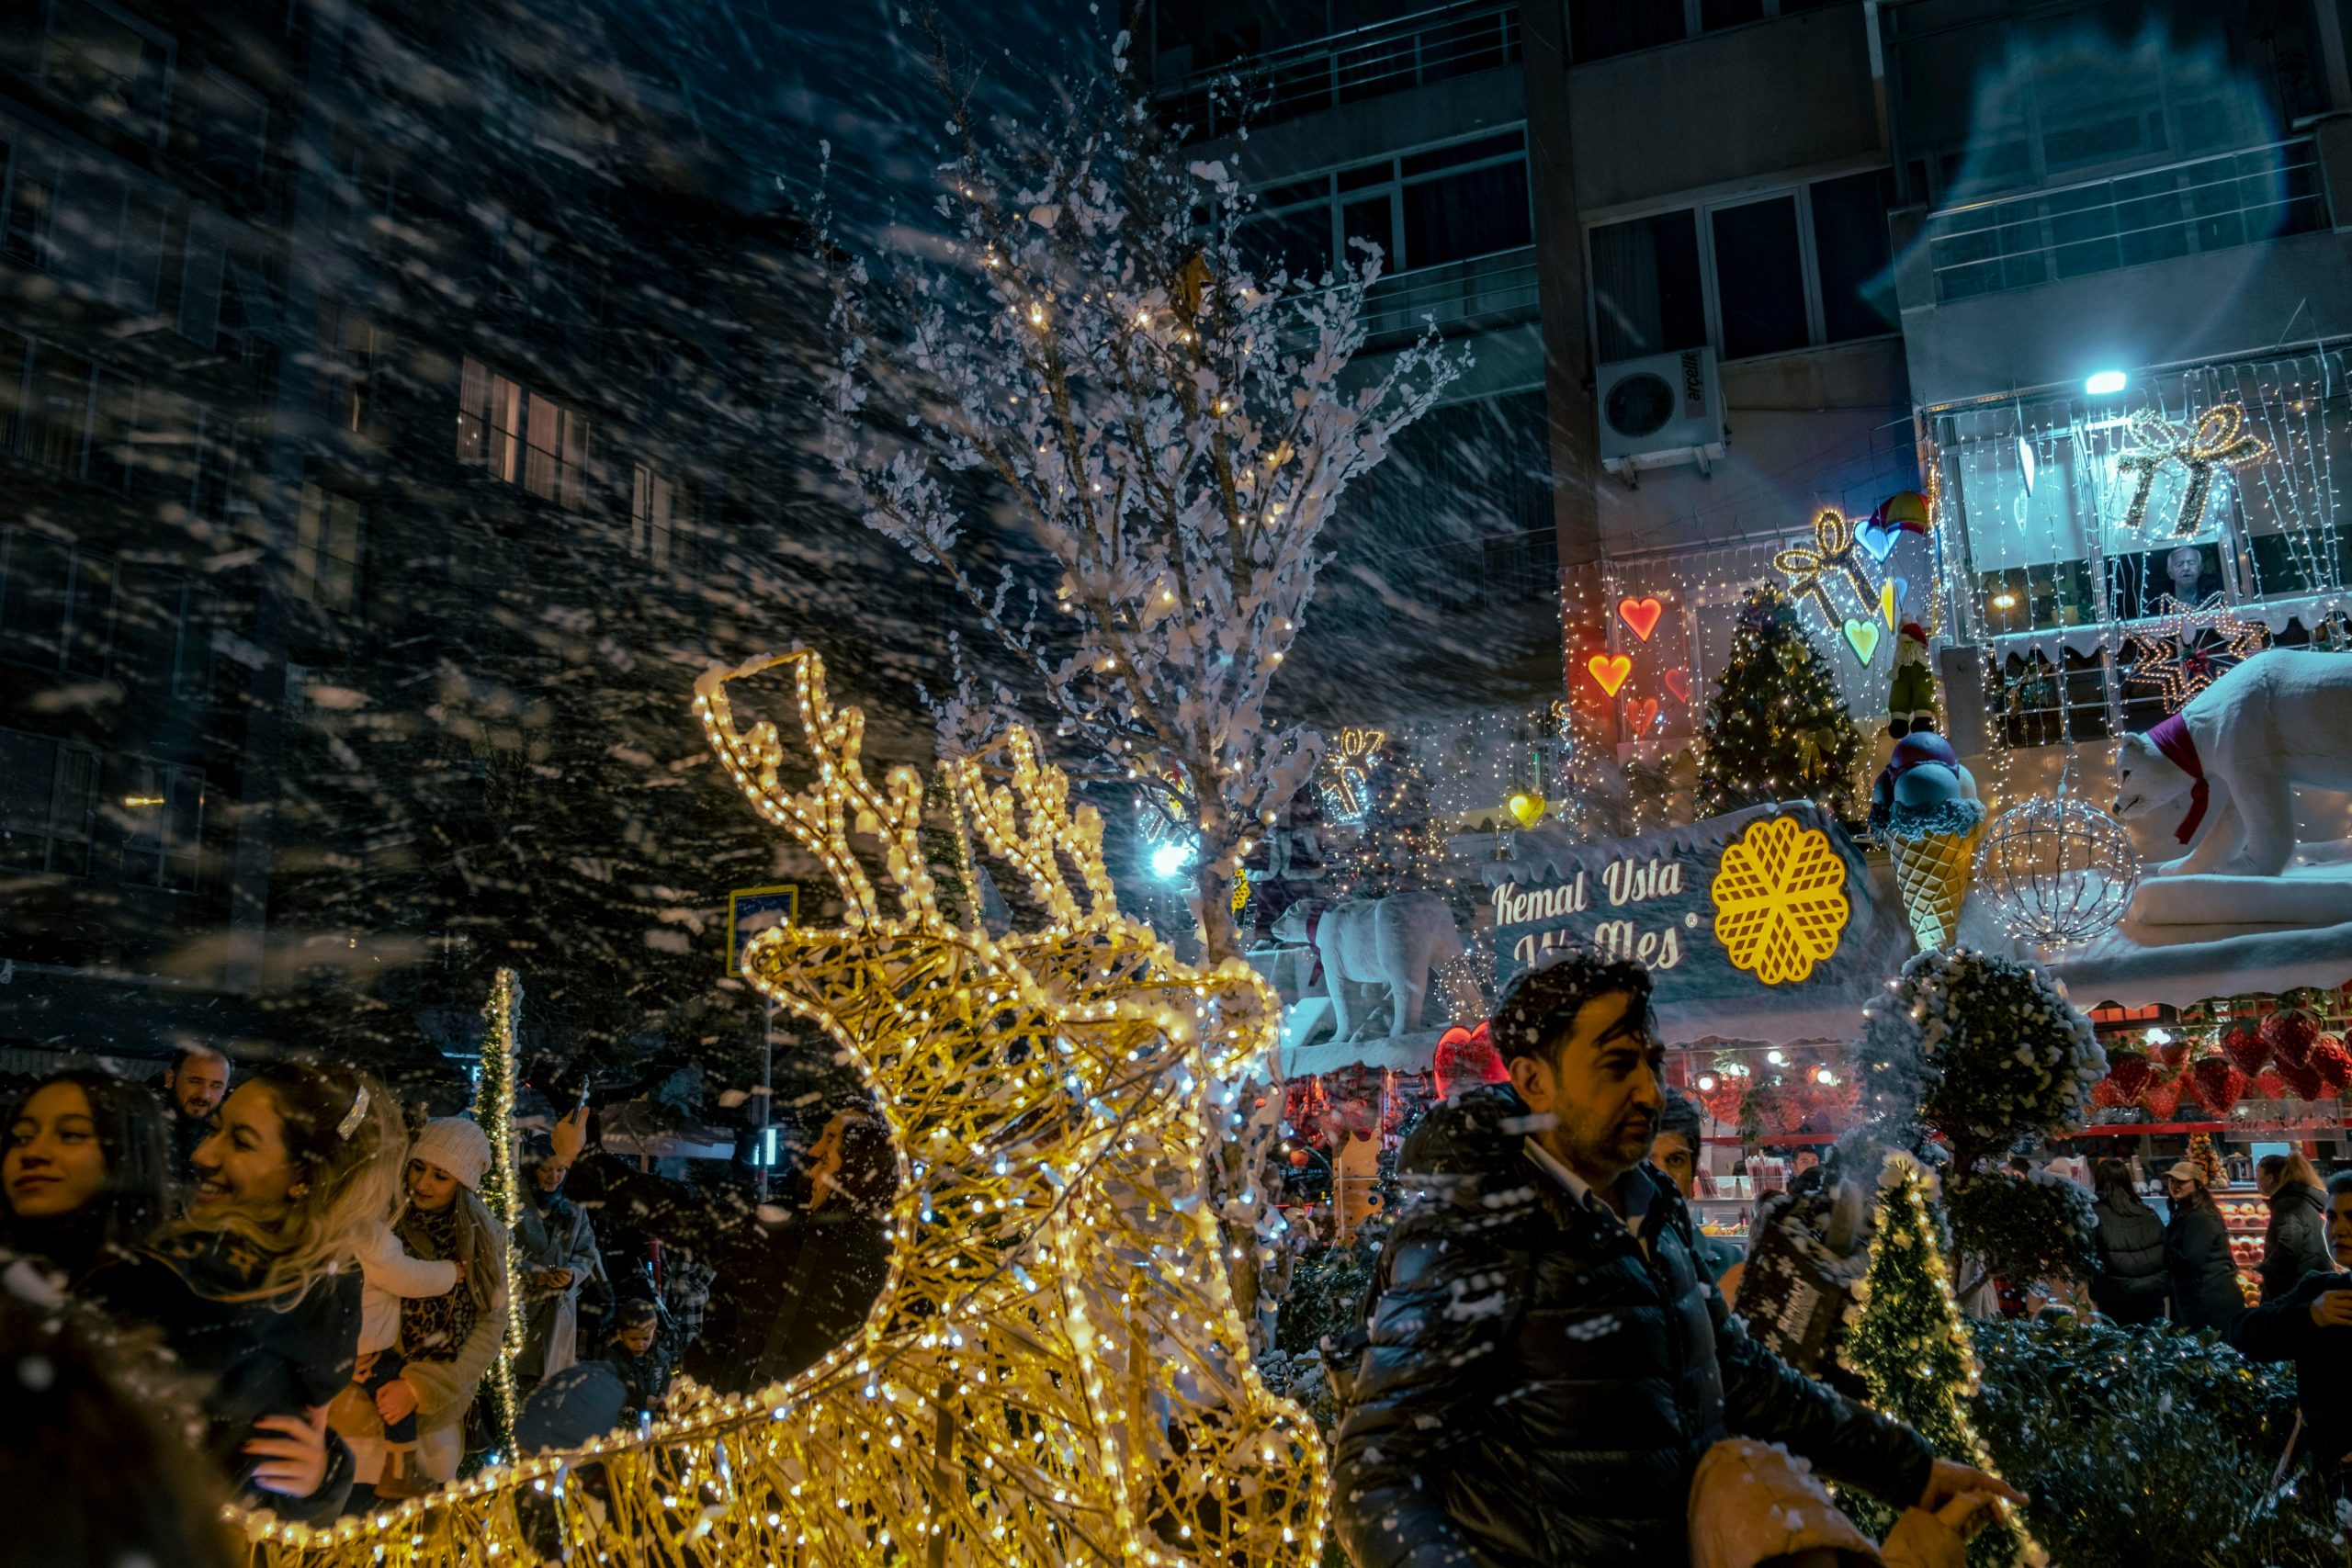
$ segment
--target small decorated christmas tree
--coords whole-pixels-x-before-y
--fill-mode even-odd
[[[1742,605],[1729,657],[1703,721],[1696,798],[1701,817],[1713,817],[1750,805],[1811,798],[1844,819],[1860,816],[1858,790],[1865,749],[1861,734],[1844,705],[1832,674],[1804,635],[1794,605],[1781,589],[1768,584],[1750,590]]]
[[[1888,1154],[1883,1168],[1867,1272],[1859,1294],[1860,1305],[1839,1353],[1846,1365],[1862,1379],[1873,1406],[1905,1422],[1928,1439],[1939,1456],[1994,1470],[1965,1403],[1977,1393],[1978,1374],[1973,1347],[1952,1291],[1939,1228],[1931,1212],[1932,1179],[1909,1155]],[[2040,1560],[2040,1552],[2021,1524],[2011,1518],[1986,1531],[1971,1551],[1972,1564]]]
[[[1346,897],[1375,898],[1408,890],[1443,891],[1447,877],[1443,835],[1430,805],[1428,777],[1411,742],[1391,738],[1370,759],[1364,771],[1366,801],[1358,842],[1338,857],[1331,890]]]

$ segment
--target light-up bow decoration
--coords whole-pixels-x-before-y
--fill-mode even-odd
[[[2179,465],[2188,475],[2176,521],[2176,536],[2190,536],[2202,528],[2217,468],[2236,468],[2257,461],[2270,452],[2268,444],[2245,431],[2245,409],[2233,401],[2205,410],[2192,428],[2177,424],[2151,411],[2141,411],[2131,416],[2129,430],[2133,446],[2117,458],[2118,476],[2137,476],[2121,525],[2133,531],[2142,528],[2156,476],[2165,466]]]
[[[1333,819],[1352,826],[1362,823],[1371,802],[1372,792],[1369,774],[1375,756],[1387,738],[1383,730],[1350,728],[1342,729],[1326,756],[1318,788],[1326,813]]]
[[[1825,510],[1814,518],[1812,545],[1787,547],[1772,557],[1772,567],[1789,577],[1788,590],[1792,599],[1813,598],[1832,627],[1841,625],[1843,614],[1833,606],[1822,581],[1825,574],[1838,573],[1852,587],[1859,604],[1874,608],[1878,599],[1878,590],[1870,582],[1855,556],[1856,536],[1852,524],[1839,511]]]

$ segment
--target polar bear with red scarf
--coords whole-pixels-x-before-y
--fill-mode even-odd
[[[2222,874],[2275,877],[2287,868],[2296,846],[2294,787],[2304,786],[2352,793],[2352,655],[2273,649],[2246,659],[2145,734],[2125,736],[2115,762],[2116,815],[2127,818],[2154,816],[2169,807],[2179,814],[2173,837],[2188,850],[2181,857],[2152,868],[2152,874]]]

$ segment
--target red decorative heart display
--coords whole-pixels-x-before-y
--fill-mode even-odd
[[[2352,1054],[2339,1038],[2332,1034],[2323,1034],[2315,1044],[2311,1064],[2329,1093],[2338,1093],[2352,1082]]]
[[[2165,1067],[2177,1069],[2185,1066],[2188,1063],[2191,1049],[2191,1043],[2185,1039],[2171,1041],[2155,1048],[2155,1057]]]
[[[2228,1060],[2242,1072],[2250,1076],[2258,1073],[2268,1062],[2272,1055],[2270,1043],[2256,1032],[2241,1026],[2233,1026],[2221,1036],[2220,1048]]]
[[[1690,699],[1690,675],[1687,668],[1677,667],[1665,671],[1663,677],[1664,682],[1679,700],[1688,704]]]
[[[1620,616],[1640,639],[1645,642],[1650,638],[1665,606],[1655,597],[1645,597],[1638,600],[1628,597],[1620,601],[1617,610]]]
[[[2172,1119],[2187,1085],[2185,1079],[2176,1078],[2149,1087],[2142,1100],[2156,1122],[2167,1122]]]
[[[2246,1076],[2223,1056],[2211,1056],[2196,1062],[2190,1070],[2198,1102],[2215,1115],[2224,1114],[2242,1096]]]
[[[1587,670],[1607,695],[1613,698],[1632,672],[1632,660],[1624,655],[1594,654],[1587,662]]]
[[[1626,705],[1627,727],[1630,733],[1636,737],[1647,735],[1657,719],[1661,705],[1657,696],[1647,696],[1638,699],[1627,699]]]
[[[2299,1011],[2280,1010],[2266,1016],[2259,1025],[2260,1036],[2271,1045],[2274,1058],[2282,1066],[2301,1066],[2308,1063],[2320,1032],[2316,1022],[2310,1015]]]
[[[2154,1071],[2146,1057],[2136,1055],[2118,1055],[2111,1059],[2107,1081],[2111,1082],[2123,1101],[2127,1103],[2140,1099],[2154,1080]]]

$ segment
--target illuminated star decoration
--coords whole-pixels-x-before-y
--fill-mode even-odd
[[[2243,620],[2222,603],[2222,595],[2215,592],[2194,607],[2168,593],[2157,600],[2157,616],[2170,622],[2165,632],[2156,636],[2134,635],[2131,639],[2137,656],[2126,676],[2127,682],[2157,687],[2168,712],[2176,712],[2222,674],[2267,645],[2269,631],[2265,624]]]
[[[2144,525],[2146,510],[2157,471],[2177,463],[2189,474],[2174,528],[2177,536],[2190,536],[2200,531],[2210,501],[2216,468],[2244,467],[2269,454],[2269,445],[2245,431],[2245,410],[2234,401],[2206,410],[2193,428],[2176,424],[2153,412],[2142,411],[2132,415],[2129,429],[2133,446],[2116,459],[2118,475],[2136,475],[2136,483],[2121,521],[2125,528],[2136,530]]]
[[[1844,616],[1833,607],[1822,580],[1825,573],[1837,573],[1851,585],[1859,604],[1866,607],[1877,604],[1879,592],[1869,581],[1855,556],[1856,536],[1854,526],[1840,512],[1826,509],[1814,519],[1812,546],[1791,547],[1774,554],[1772,567],[1789,577],[1788,591],[1792,599],[1812,598],[1833,628],[1840,625]]]

